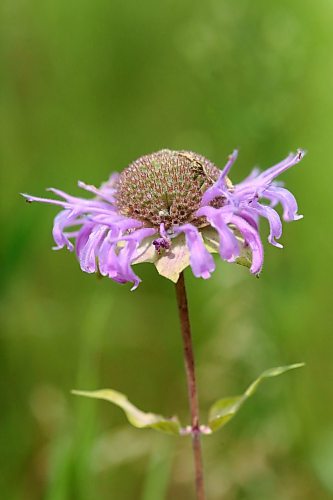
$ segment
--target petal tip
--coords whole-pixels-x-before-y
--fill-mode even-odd
[[[130,290],[131,292],[136,290],[141,282],[141,280],[138,280],[138,281],[134,283],[134,284]]]
[[[28,203],[32,203],[34,200],[32,196],[28,194],[24,193],[19,193],[25,200]]]
[[[301,161],[307,153],[307,151],[305,149],[299,148],[297,150],[297,157],[298,161]]]

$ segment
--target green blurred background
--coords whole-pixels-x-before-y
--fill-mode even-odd
[[[198,151],[221,166],[235,146],[241,153],[231,175],[236,183],[255,165],[268,167],[299,146],[309,150],[305,160],[282,177],[298,199],[304,219],[284,227],[282,252],[266,245],[265,267],[258,281],[244,268],[220,262],[210,281],[197,280],[187,273],[203,420],[213,400],[242,391],[264,368],[305,360],[307,367],[267,382],[224,430],[203,440],[207,487],[209,500],[321,500],[333,498],[332,312],[331,285],[332,234],[331,227],[333,174],[331,169],[333,61],[333,1],[286,0],[269,2],[263,0],[149,1],[2,0],[1,5],[1,211],[2,217],[0,377],[1,391],[0,433],[1,453],[0,492],[3,500],[193,499],[191,441],[130,428],[120,410],[105,402],[71,396],[71,388],[92,389],[108,386],[122,391],[141,408],[169,415],[177,413],[185,424],[188,419],[185,379],[173,284],[159,277],[152,265],[141,265],[138,271],[144,281],[137,291],[81,272],[74,256],[65,251],[52,253],[51,223],[58,209],[48,206],[27,206],[17,193],[21,191],[43,196],[45,187],[53,186],[78,195],[77,179],[98,185],[114,170],[120,170],[137,157],[165,147]]]

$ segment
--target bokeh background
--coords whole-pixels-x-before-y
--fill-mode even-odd
[[[114,170],[120,170],[137,157],[164,147],[197,150],[221,166],[235,146],[241,151],[231,177],[237,183],[255,165],[268,167],[299,146],[309,150],[303,162],[282,177],[296,195],[304,220],[284,226],[283,251],[266,245],[265,267],[258,281],[244,268],[220,262],[214,275],[207,283],[186,272],[197,362],[202,420],[214,399],[241,392],[264,368],[305,360],[307,367],[265,382],[257,393],[226,428],[203,442],[208,496],[212,500],[325,500],[333,497],[332,312],[332,170],[333,6],[331,0],[284,0],[273,2],[254,0],[194,0],[134,1],[1,0],[1,134],[1,212],[4,222],[1,234],[1,331],[0,492],[3,500],[193,499],[191,441],[130,428],[120,410],[105,402],[81,399],[70,394],[71,388],[92,389],[109,386],[124,392],[140,408],[168,415],[177,413],[185,424],[188,419],[185,379],[173,283],[159,277],[152,265],[142,265],[138,271],[144,281],[137,291],[82,273],[73,255],[65,251],[52,253],[51,222],[57,211],[55,207],[25,204],[18,192],[42,195],[50,185],[78,195],[77,179],[98,185]]]

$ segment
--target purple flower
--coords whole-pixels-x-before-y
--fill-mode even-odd
[[[95,195],[92,199],[71,196],[57,189],[49,189],[61,199],[47,199],[23,194],[28,202],[36,201],[58,205],[63,209],[55,218],[53,227],[54,249],[66,248],[71,251],[75,251],[82,270],[89,273],[99,273],[121,283],[132,282],[134,290],[141,281],[132,268],[133,264],[144,262],[153,262],[159,273],[175,282],[184,268],[190,265],[195,276],[208,279],[216,267],[211,254],[218,252],[223,260],[248,265],[252,273],[259,274],[263,264],[263,247],[258,227],[260,218],[268,219],[269,231],[268,242],[275,246],[282,247],[277,241],[282,235],[282,221],[274,208],[279,202],[282,206],[284,221],[290,221],[302,218],[297,213],[297,204],[293,195],[279,183],[274,181],[277,176],[300,161],[305,154],[302,150],[290,155],[280,163],[262,172],[256,169],[242,182],[234,186],[227,176],[237,157],[237,150],[230,155],[224,169],[220,170],[206,158],[194,152],[164,150],[140,158],[127,167],[122,173],[113,175],[99,188],[79,182],[79,187]]]

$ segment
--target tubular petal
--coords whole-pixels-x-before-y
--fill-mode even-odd
[[[183,232],[185,233],[186,243],[188,248],[190,252],[190,263],[193,273],[197,277],[201,277],[205,279],[208,279],[215,268],[215,266],[213,258],[204,245],[202,237],[197,228],[191,224],[185,224],[175,229],[175,235]]]
[[[237,239],[227,224],[230,222],[233,213],[230,209],[228,213],[225,209],[216,209],[212,207],[208,206],[209,207],[204,207],[198,210],[198,215],[205,215],[210,223],[212,227],[216,229],[219,235],[220,242],[219,247],[219,251],[221,258],[229,262],[233,262],[239,255],[239,245]]]
[[[302,219],[304,216],[297,214],[298,206],[295,198],[291,192],[286,189],[282,187],[272,185],[273,186],[268,187],[263,194],[263,197],[273,202],[273,204],[280,202],[282,206],[283,210],[283,218],[286,222]]]
[[[263,248],[259,233],[247,222],[243,218],[236,215],[232,215],[231,222],[235,225],[242,235],[247,243],[250,247],[252,252],[252,264],[250,269],[253,274],[259,274],[262,268],[263,262]]]
[[[270,228],[270,232],[268,240],[272,245],[277,247],[282,248],[281,244],[275,241],[275,238],[279,239],[282,234],[282,224],[280,218],[278,214],[272,207],[265,205],[259,203],[254,200],[250,207],[246,208],[249,212],[253,211],[257,214],[267,219],[269,223]]]

